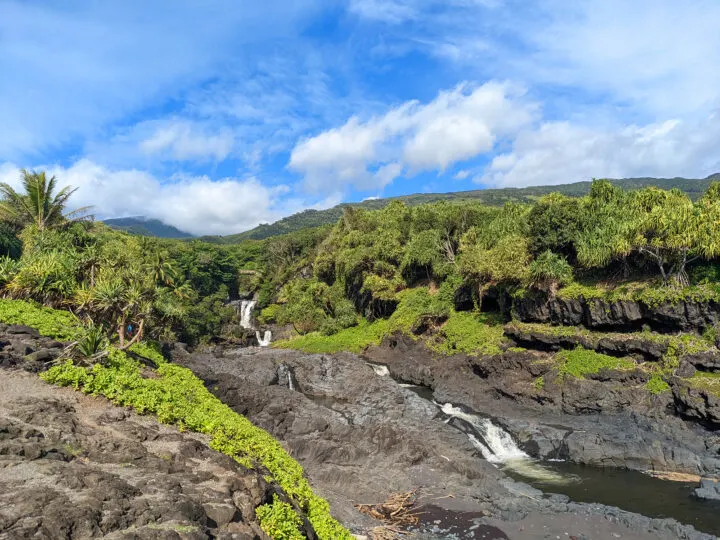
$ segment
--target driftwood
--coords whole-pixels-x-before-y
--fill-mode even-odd
[[[372,540],[391,540],[402,534],[407,534],[400,528],[418,524],[420,513],[417,503],[417,489],[408,492],[392,494],[385,502],[377,504],[356,504],[355,508],[367,515],[382,522],[384,526],[373,529],[371,533]]]

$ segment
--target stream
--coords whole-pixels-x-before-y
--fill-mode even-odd
[[[519,448],[512,436],[486,416],[471,410],[448,403],[444,404],[437,403],[430,388],[406,384],[400,384],[438,407],[438,413],[446,423],[464,432],[482,457],[503,471],[511,478],[529,485],[544,492],[566,495],[574,502],[598,503],[655,518],[673,518],[682,523],[693,525],[697,530],[720,536],[720,502],[700,500],[692,496],[693,489],[697,487],[697,482],[677,482],[659,479],[643,473],[625,469],[591,467],[563,461],[541,461],[533,459]],[[387,376],[386,366],[372,366],[378,375]]]

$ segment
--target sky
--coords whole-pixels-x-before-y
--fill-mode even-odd
[[[79,187],[71,203],[94,206],[97,219],[142,215],[160,220],[194,234],[233,234],[308,208],[326,208],[341,202],[414,193],[569,183],[591,179],[648,176],[701,178],[720,171],[720,37],[720,2],[713,0],[262,0],[155,1],[122,0],[0,0],[0,181],[18,185],[21,168],[49,171],[63,184]]]

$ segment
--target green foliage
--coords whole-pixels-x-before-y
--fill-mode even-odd
[[[534,260],[530,264],[528,270],[528,281],[533,286],[545,290],[550,290],[555,287],[564,285],[572,281],[573,277],[572,268],[564,257],[555,254],[549,250],[542,253]]]
[[[632,359],[626,358],[618,358],[598,353],[594,351],[585,349],[580,346],[575,349],[570,351],[561,351],[555,356],[558,363],[558,372],[561,377],[571,376],[577,378],[585,378],[586,375],[594,374],[604,369],[621,370],[630,370],[635,368],[636,364]]]
[[[39,331],[42,335],[66,342],[77,340],[82,334],[82,326],[79,320],[71,313],[42,306],[32,302],[4,299],[0,299],[0,321],[6,324],[15,324],[31,326]]]
[[[287,495],[305,512],[321,540],[349,540],[352,536],[330,516],[328,503],[314,494],[303,474],[301,466],[287,454],[280,444],[267,432],[255,426],[244,417],[236,413],[210,393],[201,381],[188,369],[166,362],[160,362],[154,377],[147,378],[142,375],[139,363],[117,349],[111,348],[106,365],[96,364],[90,369],[74,365],[72,361],[53,367],[42,375],[43,379],[53,384],[77,388],[90,395],[102,395],[121,406],[132,406],[138,413],[154,413],[162,423],[177,425],[182,428],[210,435],[212,448],[232,457],[244,465],[259,463],[268,470]],[[297,524],[297,518],[288,513],[288,508],[273,504],[271,509],[260,510],[260,519],[270,527],[285,534],[293,528],[281,521],[288,518],[292,524]],[[142,346],[134,352],[156,355],[158,351]]]
[[[281,501],[276,494],[273,494],[273,503],[260,506],[256,509],[256,515],[260,523],[261,527],[269,536],[275,540],[302,540],[306,537],[299,531],[302,525],[302,521],[290,504]]]
[[[273,346],[277,348],[283,348],[299,350],[308,353],[329,354],[344,351],[359,353],[371,345],[379,345],[389,333],[390,326],[388,319],[379,319],[372,322],[362,319],[357,326],[341,330],[331,335],[324,335],[318,332],[314,332],[287,340],[274,342]]]
[[[538,391],[542,391],[543,390],[545,385],[545,381],[543,376],[539,376],[534,380],[533,384],[534,388]]]
[[[714,373],[697,371],[690,379],[687,379],[688,383],[693,387],[698,389],[703,390],[716,397],[720,397],[720,373]]]
[[[558,193],[554,193],[541,198],[532,208],[528,215],[529,235],[529,250],[536,255],[553,250],[567,257],[574,258],[576,253],[575,243],[579,232],[583,225],[584,213],[579,199],[567,197]]]
[[[56,192],[57,180],[54,176],[48,179],[44,171],[38,172],[22,170],[22,179],[23,193],[19,193],[7,183],[0,183],[0,194],[3,198],[0,202],[0,218],[8,222],[21,227],[28,225],[34,225],[39,230],[51,227],[55,227],[79,219],[84,219],[88,208],[82,208],[65,214],[65,208],[69,199],[77,188],[66,187]]]
[[[670,391],[670,387],[668,383],[661,378],[663,377],[659,374],[654,374],[648,381],[645,386],[648,391],[654,395],[658,395]]]
[[[77,348],[83,356],[90,357],[104,350],[108,347],[109,343],[103,327],[90,323],[84,330],[77,343]]]
[[[476,355],[492,355],[501,353],[500,346],[503,340],[503,328],[501,322],[487,314],[468,312],[456,312],[452,310],[448,319],[441,328],[438,334],[428,341],[428,347],[436,352],[446,355],[460,353]]]
[[[280,317],[282,316],[283,306],[276,304],[272,304],[262,310],[257,320],[262,324],[271,324],[277,322]]]

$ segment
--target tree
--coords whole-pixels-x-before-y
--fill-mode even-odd
[[[90,207],[83,207],[73,211],[65,213],[65,208],[69,199],[77,189],[67,186],[56,193],[57,181],[55,175],[48,179],[45,172],[30,172],[22,169],[22,182],[24,194],[16,192],[8,183],[0,183],[0,193],[4,199],[0,203],[0,218],[22,227],[29,225],[35,225],[39,231],[65,223],[87,219],[87,213]]]
[[[529,247],[532,253],[536,255],[551,250],[574,260],[576,255],[575,243],[582,224],[581,200],[554,193],[541,198],[532,208],[528,215],[528,219],[530,243]]]

